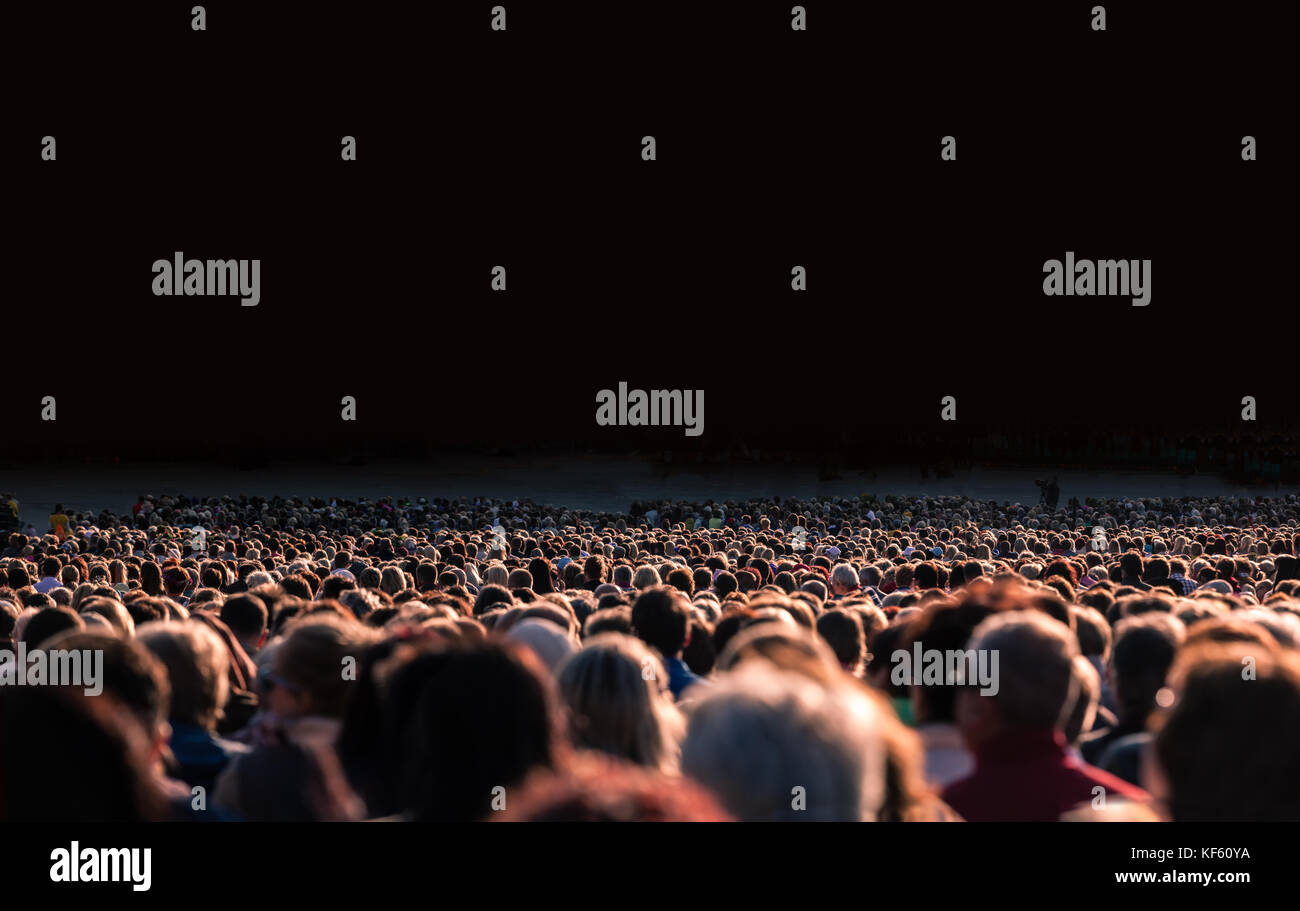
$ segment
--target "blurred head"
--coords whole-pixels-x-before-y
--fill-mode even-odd
[[[190,621],[154,621],[138,627],[137,640],[157,657],[166,669],[172,695],[169,718],[174,723],[190,724],[211,731],[215,729],[229,692],[228,670],[229,658],[224,645],[213,631],[201,623]]]
[[[1169,708],[1156,712],[1154,749],[1147,766],[1148,785],[1175,821],[1300,821],[1300,666],[1300,656],[1287,649],[1263,647],[1250,643],[1205,641],[1188,647],[1179,654],[1170,675]]]
[[[831,648],[842,667],[850,673],[857,674],[861,669],[866,650],[862,622],[857,612],[849,610],[829,610],[820,615],[816,622],[817,632]]]
[[[977,654],[986,654],[996,680],[996,692],[987,693],[977,684],[963,686],[957,694],[956,720],[968,745],[975,751],[1006,734],[1018,731],[1064,729],[1077,697],[1074,659],[1079,654],[1076,640],[1070,629],[1039,610],[1028,609],[1003,612],[985,619],[973,632],[969,648]]]
[[[79,631],[85,629],[85,623],[81,617],[69,607],[57,606],[40,610],[28,619],[22,630],[21,639],[29,649],[39,648],[49,638],[63,632],[73,630]]]
[[[686,643],[689,631],[690,611],[689,603],[684,595],[676,588],[664,585],[657,585],[641,591],[632,606],[632,624],[635,634],[666,658],[679,656]]]
[[[152,776],[149,739],[135,715],[107,691],[97,696],[86,696],[80,687],[0,686],[0,744],[40,743],[40,749],[0,748],[0,818],[13,822],[137,822],[161,820],[166,812],[165,801]]]
[[[345,674],[349,661],[354,669],[362,652],[376,637],[375,631],[357,622],[328,614],[310,614],[294,624],[274,655],[271,672],[264,675],[267,706],[279,717],[291,719],[314,715],[341,719],[356,674]]]
[[[386,691],[384,711],[388,727],[387,742],[395,762],[396,804],[411,818],[419,820],[476,820],[488,815],[504,789],[519,784],[531,770],[554,767],[563,747],[558,704],[548,676],[529,651],[488,641],[476,644],[446,643],[419,654],[396,669]]]
[[[560,771],[543,770],[531,776],[511,799],[505,812],[491,815],[493,821],[591,822],[694,822],[729,821],[730,817],[706,790],[687,780],[607,757],[589,754]]]
[[[1109,669],[1112,690],[1121,719],[1141,723],[1155,706],[1156,692],[1164,685],[1167,674],[1186,632],[1183,624],[1171,615],[1162,613],[1148,613],[1122,620],[1115,629]]]
[[[780,670],[760,659],[718,679],[693,706],[682,756],[682,772],[712,790],[731,814],[744,821],[780,821],[874,820],[884,796],[885,751],[872,701],[850,684],[823,686],[804,676]]]
[[[676,771],[682,722],[667,687],[667,675],[659,658],[641,640],[618,633],[605,633],[589,638],[582,649],[565,661],[557,677],[558,692],[569,711],[570,740],[575,747],[600,751],[644,766],[667,772]]]
[[[219,614],[220,618],[231,630],[249,655],[254,655],[264,643],[268,629],[268,621],[269,615],[267,607],[260,597],[249,593],[242,593],[230,597],[222,603]]]

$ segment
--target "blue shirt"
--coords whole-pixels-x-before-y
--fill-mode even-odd
[[[665,664],[669,677],[669,688],[675,700],[680,699],[681,694],[689,687],[696,683],[700,682],[704,679],[693,673],[681,659],[676,657],[665,658]]]
[[[173,721],[169,745],[178,767],[178,778],[191,786],[200,786],[209,791],[213,789],[217,777],[236,754],[249,751],[245,745],[229,741],[195,725]]]

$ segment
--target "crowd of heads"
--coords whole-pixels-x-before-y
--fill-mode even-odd
[[[1300,498],[1107,499],[1031,505],[946,497],[868,497],[641,503],[619,514],[502,500],[142,497],[129,514],[62,512],[52,533],[10,533],[0,556],[0,653],[95,652],[103,657],[99,687],[0,685],[0,818],[190,820],[821,820],[1300,819]]]

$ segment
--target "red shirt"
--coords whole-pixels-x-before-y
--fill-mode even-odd
[[[968,821],[1046,822],[1059,820],[1062,814],[1083,804],[1091,805],[1096,796],[1094,788],[1103,787],[1106,800],[1124,799],[1146,803],[1150,799],[1146,792],[1069,754],[1061,732],[1049,729],[1034,729],[1005,735],[975,752],[975,772],[943,789],[942,799]]]

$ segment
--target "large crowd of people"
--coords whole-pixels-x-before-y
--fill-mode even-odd
[[[511,500],[140,497],[128,515],[56,508],[47,529],[9,532],[0,554],[0,675],[0,820],[681,820],[803,821],[1300,820],[1300,496],[1265,498],[1128,498],[1002,503],[960,497],[758,498],[742,502],[641,502],[618,514]],[[64,652],[101,655],[97,686],[19,685],[18,657]]]

